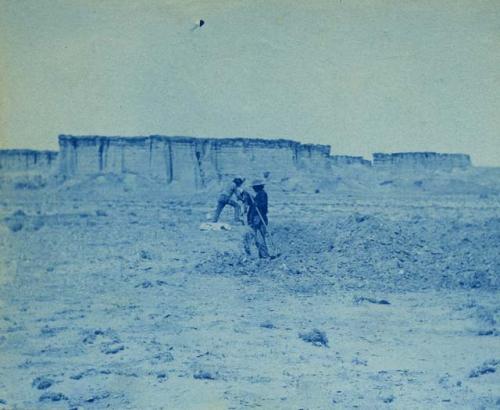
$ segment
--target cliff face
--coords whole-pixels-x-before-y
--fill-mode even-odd
[[[373,166],[376,167],[413,168],[437,169],[446,170],[457,168],[465,168],[471,166],[471,160],[469,155],[463,154],[445,154],[433,152],[407,152],[403,153],[391,153],[393,154],[377,153],[373,153]]]
[[[226,176],[241,175],[248,178],[260,177],[267,172],[273,180],[279,180],[298,170],[304,169],[313,164],[315,168],[327,168],[330,146],[303,144],[289,140],[271,140],[238,138],[220,139],[157,136],[124,138],[120,137],[111,137],[89,136],[80,137],[61,135],[59,138],[60,152],[59,173],[65,177],[82,176],[100,173],[120,173],[129,172],[149,177],[163,183],[172,183],[176,182],[196,187],[204,187],[209,180],[219,180]]]
[[[367,160],[360,156],[337,155],[334,155],[330,157],[330,161],[333,167],[334,166],[341,166],[339,167],[354,165],[371,166],[371,161]]]
[[[19,149],[12,149],[10,150],[0,150],[0,172],[4,173],[17,172],[38,172],[42,174],[57,172],[57,162],[58,152],[54,151],[42,151]]]
[[[218,139],[206,138],[155,136],[137,137],[71,136],[62,134],[59,138],[60,151],[0,150],[0,172],[6,174],[37,174],[43,176],[57,176],[63,179],[84,177],[100,174],[135,174],[163,184],[188,188],[203,188],[213,181],[218,182],[239,175],[248,179],[267,177],[275,183],[304,171],[322,177],[332,176],[332,169],[355,165],[370,167],[372,163],[360,157],[341,155],[330,156],[330,146],[306,144],[284,139],[274,140],[235,138]],[[470,156],[463,154],[441,154],[433,152],[386,153],[373,154],[373,167],[396,171],[407,169],[446,170],[471,166]]]

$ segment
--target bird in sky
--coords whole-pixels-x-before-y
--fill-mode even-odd
[[[200,28],[205,25],[205,21],[203,19],[199,19],[195,24],[193,28],[190,30],[193,31]]]

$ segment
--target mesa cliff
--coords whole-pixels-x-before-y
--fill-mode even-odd
[[[383,153],[373,153],[373,167],[388,167],[411,168],[440,169],[443,170],[457,168],[466,168],[472,165],[471,162],[470,156],[465,154],[456,154],[429,152],[405,152],[401,153],[393,153],[389,154]]]
[[[157,135],[137,137],[85,136],[59,135],[59,151],[11,150],[0,150],[0,172],[5,175],[23,174],[53,176],[61,180],[84,178],[102,174],[128,175],[133,174],[166,185],[183,187],[202,188],[213,182],[219,182],[236,175],[241,175],[247,178],[264,178],[277,182],[303,173],[320,175],[327,177],[335,174],[348,167],[386,170],[391,173],[406,169],[445,170],[472,167],[470,155],[429,152],[374,153],[372,162],[359,156],[331,155],[330,145],[303,144],[296,141],[284,139],[219,138],[201,138],[177,136],[161,136]]]
[[[60,151],[59,160],[59,174],[65,178],[103,173],[132,173],[148,177],[163,183],[179,183],[193,186],[197,188],[205,186],[209,180],[220,180],[226,176],[242,174],[248,177],[256,177],[269,174],[275,181],[286,177],[292,172],[303,170],[313,166],[317,169],[328,169],[330,146],[305,144],[283,139],[273,140],[237,138],[216,139],[204,138],[156,136],[142,137],[113,137],[87,136],[81,137],[62,135],[59,138]]]
[[[6,150],[0,150],[0,172],[15,172],[24,173],[33,171],[43,173],[50,173],[56,170],[58,166],[58,151],[42,151],[27,149],[8,149]]]

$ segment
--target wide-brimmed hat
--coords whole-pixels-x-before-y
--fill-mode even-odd
[[[252,182],[251,186],[253,187],[260,186],[264,186],[265,184],[265,182],[263,180],[257,179],[253,181]]]

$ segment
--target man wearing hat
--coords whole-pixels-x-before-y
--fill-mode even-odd
[[[231,205],[234,209],[234,221],[238,224],[242,224],[243,222],[240,218],[241,210],[240,205],[235,201],[232,198],[233,195],[237,196],[237,192],[239,187],[244,183],[244,179],[240,177],[233,178],[233,182],[229,185],[220,193],[217,206],[212,222],[217,223],[222,211],[226,205]]]
[[[268,220],[267,216],[268,210],[268,196],[264,189],[265,182],[261,180],[254,180],[252,183],[252,187],[256,194],[252,197],[250,194],[250,200],[249,209],[247,215],[248,226],[252,229],[245,233],[244,242],[244,248],[247,255],[251,255],[250,246],[253,239],[257,248],[260,258],[269,258],[269,254],[266,239],[267,228]]]

